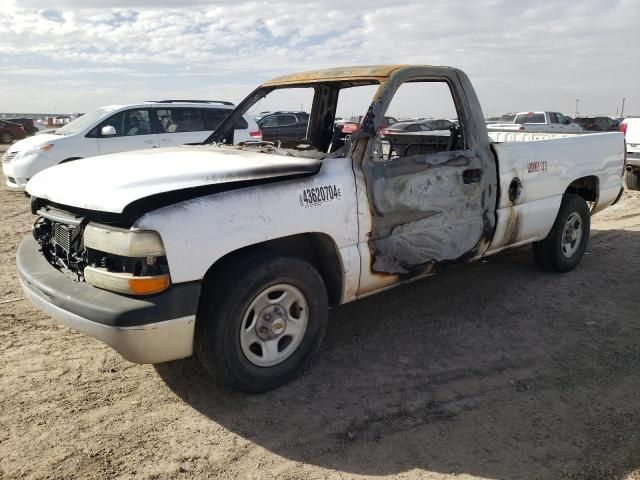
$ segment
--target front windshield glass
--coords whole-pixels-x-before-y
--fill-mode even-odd
[[[90,127],[116,109],[115,107],[103,107],[87,113],[81,116],[55,131],[56,134],[69,135],[77,133],[89,127]]]

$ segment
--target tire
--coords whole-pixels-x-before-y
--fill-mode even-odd
[[[0,142],[3,143],[10,144],[14,139],[13,135],[11,133],[7,132],[4,132],[0,134]]]
[[[632,190],[640,190],[640,172],[633,170],[631,171],[625,171],[625,181],[627,189]]]
[[[325,332],[328,318],[328,295],[323,279],[314,267],[302,259],[266,250],[257,250],[223,266],[219,272],[206,282],[202,295],[196,325],[195,352],[202,365],[223,386],[250,393],[264,392],[289,382],[306,368],[318,350]],[[297,302],[288,307],[287,298]],[[286,291],[287,296],[279,297],[279,291]]]
[[[583,256],[588,242],[590,230],[590,213],[586,201],[577,195],[565,194],[562,201],[557,217],[551,230],[545,240],[533,243],[533,255],[538,266],[544,270],[564,273],[573,270],[580,262]]]

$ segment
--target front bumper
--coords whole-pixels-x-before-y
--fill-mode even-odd
[[[33,304],[66,326],[106,343],[128,360],[137,363],[158,363],[192,356],[196,314],[201,287],[200,282],[188,282],[174,285],[164,292],[147,297],[132,297],[102,290],[83,282],[75,282],[49,264],[40,251],[35,239],[28,237],[23,240],[17,251],[17,265],[22,287]]]
[[[28,178],[18,177],[17,178],[14,166],[11,161],[7,162],[2,160],[2,168],[6,181],[6,186],[14,190],[19,191],[23,191],[26,189],[26,185],[28,181]]]

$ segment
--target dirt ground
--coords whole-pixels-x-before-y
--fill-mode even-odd
[[[222,390],[215,386],[192,359],[154,366],[130,364],[101,343],[58,325],[23,300],[13,260],[18,243],[30,231],[31,217],[25,196],[1,188],[0,199],[0,479],[8,478],[259,478],[357,478],[362,477],[498,479],[640,479],[640,195],[627,193],[619,204],[594,217],[592,236],[585,258],[576,271],[562,275],[539,272],[527,248],[503,254],[479,264],[454,267],[435,277],[332,310],[327,336],[317,360],[301,379],[268,394],[252,396]]]

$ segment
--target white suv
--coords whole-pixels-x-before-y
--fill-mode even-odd
[[[18,141],[10,146],[3,158],[2,166],[8,188],[24,190],[29,179],[42,170],[67,161],[119,152],[203,142],[235,107],[230,101],[165,100],[123,106],[119,105],[102,107],[86,114],[60,128]],[[245,115],[235,123],[234,143],[262,140],[262,133],[252,116]]]

